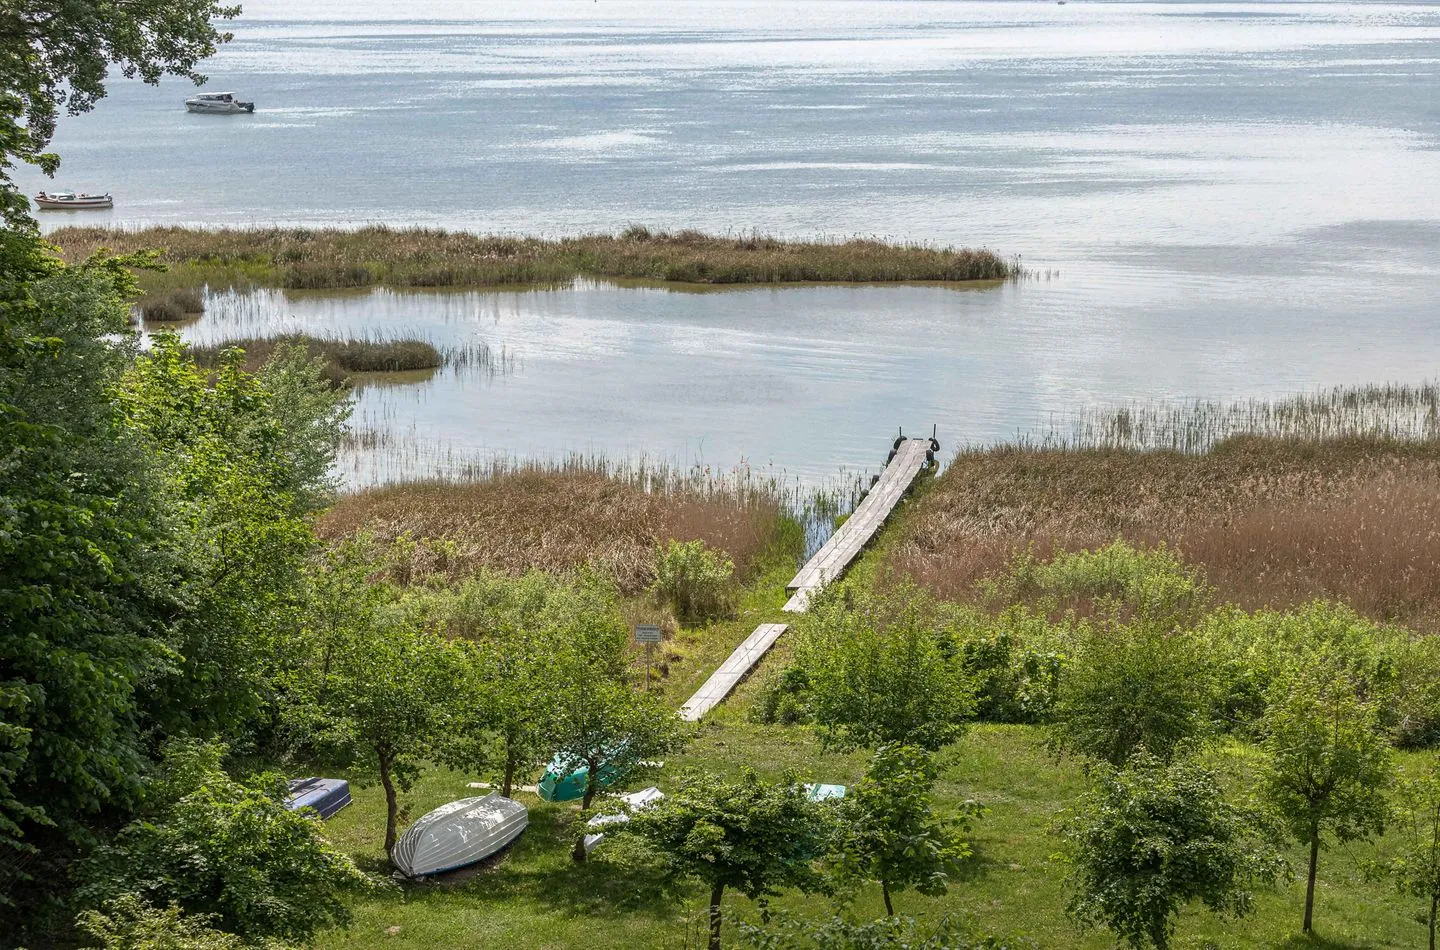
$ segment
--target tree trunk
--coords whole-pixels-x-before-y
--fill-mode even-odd
[[[887,913],[887,917],[894,917],[895,913],[893,908],[891,894],[886,881],[882,879],[881,881],[883,898]]]
[[[709,933],[708,950],[720,950],[721,944],[721,915],[720,908],[725,884],[717,883],[712,886],[709,910]]]
[[[504,773],[502,782],[501,795],[507,798],[512,797],[514,775],[516,770],[516,763],[513,748],[513,743],[507,740]]]
[[[1436,937],[1437,911],[1440,911],[1440,893],[1433,893],[1432,896],[1428,921],[1429,937],[1429,950],[1436,950]]]
[[[387,807],[387,818],[384,850],[388,856],[395,846],[397,836],[398,808],[396,790],[391,777],[391,759],[389,755],[382,754],[379,759],[380,780],[385,792]]]
[[[598,790],[598,780],[597,775],[599,763],[597,759],[587,759],[586,764],[587,769],[586,784],[581,806],[583,810],[588,810],[591,806],[594,796]]]
[[[1303,925],[1303,931],[1308,934],[1312,932],[1312,924],[1314,897],[1314,890],[1316,881],[1320,840],[1318,827],[1311,825],[1310,852]]]
[[[597,789],[596,769],[593,763],[587,760],[587,769],[586,784],[581,806],[582,818],[590,808]],[[585,825],[581,824],[572,853],[572,860],[577,863],[584,863],[587,859],[587,853],[584,845]]]

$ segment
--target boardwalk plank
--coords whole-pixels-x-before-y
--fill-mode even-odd
[[[791,613],[804,613],[811,597],[825,585],[839,577],[884,523],[926,463],[929,440],[911,439],[903,442],[870,492],[847,520],[800,570],[786,587],[793,594],[782,610]],[[697,721],[726,698],[787,629],[787,624],[767,623],[757,627],[681,708],[680,716],[687,721]]]

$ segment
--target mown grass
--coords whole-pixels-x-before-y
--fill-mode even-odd
[[[656,545],[673,540],[701,540],[732,558],[740,581],[752,581],[765,555],[782,535],[797,549],[800,542],[778,495],[758,484],[741,481],[706,481],[653,470],[611,469],[579,458],[554,463],[536,462],[507,464],[468,480],[411,482],[368,489],[342,496],[318,522],[321,537],[333,539],[365,533],[381,543],[403,538],[429,542],[413,546],[406,569],[417,576],[442,575],[455,578],[482,567],[516,574],[531,570],[560,572],[588,566],[613,578],[623,593],[634,594],[651,584]]]
[[[719,284],[1002,280],[1018,275],[1018,265],[992,251],[856,238],[840,241],[793,241],[756,234],[736,237],[707,235],[696,231],[665,233],[634,227],[618,235],[594,234],[555,240],[414,228],[404,229],[373,226],[350,230],[283,228],[213,230],[173,227],[139,229],[61,228],[49,236],[69,260],[82,259],[101,248],[120,253],[157,249],[169,272],[140,274],[146,289],[201,286],[276,286],[294,289],[330,289],[385,285],[395,287],[459,287],[562,284],[580,276],[651,279],[677,282]]]
[[[282,347],[301,347],[309,357],[324,359],[326,377],[338,385],[352,378],[355,374],[407,372],[438,368],[445,363],[445,355],[435,345],[420,339],[387,339],[323,338],[300,334],[290,334],[273,337],[238,338],[211,344],[190,346],[189,352],[200,367],[217,368],[225,351],[235,348],[243,349],[245,370],[255,373]]]
[[[651,871],[616,864],[601,846],[584,867],[568,861],[573,805],[546,804],[522,791],[516,795],[530,808],[531,825],[515,846],[488,867],[431,883],[405,885],[355,902],[353,926],[323,935],[320,947],[456,948],[657,947],[694,945],[706,895],[696,886],[666,891]],[[947,754],[936,797],[941,809],[973,797],[989,809],[975,825],[976,857],[965,876],[939,898],[903,892],[895,897],[898,912],[934,920],[947,913],[968,912],[993,931],[1026,933],[1042,948],[1110,948],[1115,943],[1103,933],[1077,931],[1065,917],[1064,866],[1051,858],[1059,846],[1049,829],[1084,787],[1079,765],[1047,754],[1034,727],[980,725]],[[1322,859],[1314,941],[1298,937],[1304,883],[1294,881],[1260,894],[1255,915],[1235,923],[1192,909],[1180,921],[1177,948],[1398,947],[1422,945],[1424,929],[1412,919],[1412,902],[1365,878],[1363,864],[1377,853],[1377,845],[1351,845],[1328,850]],[[853,784],[864,771],[863,756],[823,753],[808,726],[758,726],[736,715],[709,720],[683,754],[670,758],[658,773],[637,777],[630,786],[671,785],[687,767],[737,776],[746,767],[772,779],[792,770],[804,780]],[[355,789],[355,804],[326,823],[332,838],[370,870],[383,871],[384,800],[378,787]],[[465,787],[474,777],[438,769],[426,774],[407,799],[412,819],[449,800],[480,793]],[[771,902],[772,909],[818,915],[831,911],[829,900],[791,892]],[[884,915],[877,887],[863,890],[853,912],[866,919]],[[728,910],[756,921],[760,910],[739,894],[726,894]],[[1217,763],[1238,769],[1250,751],[1239,745],[1216,753]],[[1301,867],[1301,853],[1291,851],[1291,863]],[[743,687],[731,706],[745,702]]]

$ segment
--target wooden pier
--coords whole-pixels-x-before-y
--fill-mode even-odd
[[[928,439],[904,439],[894,451],[884,471],[852,514],[807,562],[786,586],[793,595],[782,609],[791,613],[804,612],[811,597],[826,584],[838,578],[869,542],[910,487],[916,477],[932,460],[932,442]],[[726,698],[788,628],[786,624],[766,623],[760,625],[707,680],[681,708],[680,716],[687,721],[697,721]]]

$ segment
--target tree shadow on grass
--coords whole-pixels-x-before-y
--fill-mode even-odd
[[[1356,943],[1348,941],[1328,938],[1318,934],[1295,934],[1272,944],[1273,950],[1363,950],[1377,945],[1365,943]]]
[[[611,861],[592,853],[590,860],[577,864],[570,859],[574,814],[558,808],[531,809],[529,826],[518,840],[503,852],[483,862],[422,881],[402,884],[405,901],[421,902],[459,893],[477,904],[533,902],[568,915],[615,917],[643,914],[658,918],[673,918],[676,906],[692,895],[668,886],[661,869],[641,863]]]

